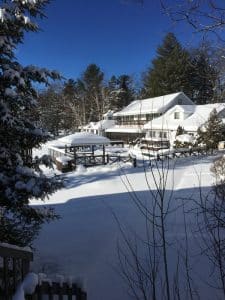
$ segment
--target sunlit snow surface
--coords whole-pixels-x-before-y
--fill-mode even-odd
[[[65,187],[50,197],[46,204],[51,204],[62,218],[44,226],[39,237],[35,242],[35,260],[33,266],[34,272],[57,273],[68,276],[82,277],[88,294],[88,299],[97,300],[116,300],[121,299],[126,300],[131,299],[126,284],[119,274],[118,267],[117,240],[122,241],[118,226],[113,215],[115,214],[127,232],[134,231],[143,236],[145,231],[145,220],[134,203],[133,196],[138,197],[142,202],[151,201],[151,195],[148,188],[155,190],[152,173],[157,174],[155,162],[150,169],[148,160],[144,161],[145,168],[142,160],[138,160],[138,167],[134,168],[131,163],[123,164],[117,164],[87,168],[79,166],[76,172],[71,172],[63,175]],[[202,281],[211,279],[209,275],[211,270],[208,260],[200,255],[199,240],[199,235],[197,231],[196,216],[193,210],[195,201],[199,202],[199,186],[201,186],[203,194],[208,194],[210,187],[214,180],[210,172],[210,167],[215,156],[203,157],[180,158],[176,162],[171,159],[168,177],[166,196],[168,198],[173,190],[171,206],[171,213],[167,219],[167,237],[171,244],[169,252],[169,267],[171,271],[175,270],[177,258],[176,244],[184,241],[184,221],[182,209],[172,209],[179,207],[182,201],[185,202],[185,209],[191,211],[186,218],[193,276],[204,299],[214,299],[217,292]],[[35,200],[34,205],[41,204]],[[163,164],[159,162],[159,168]]]

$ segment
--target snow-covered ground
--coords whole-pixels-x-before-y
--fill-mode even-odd
[[[155,190],[152,173],[145,160],[145,170],[142,161],[138,161],[138,167],[134,168],[131,164],[118,164],[94,167],[86,169],[80,166],[76,172],[64,174],[65,187],[51,196],[45,204],[51,204],[62,218],[44,226],[39,237],[35,242],[35,259],[32,270],[36,272],[57,273],[83,278],[88,295],[88,299],[95,300],[127,300],[132,298],[128,295],[128,288],[118,271],[117,241],[121,239],[121,235],[113,213],[117,216],[125,230],[134,230],[141,234],[145,231],[145,221],[133,201],[133,195],[142,201],[151,201],[151,195],[148,188]],[[172,159],[168,175],[166,198],[174,189],[171,208],[179,207],[182,199],[193,199],[199,202],[199,184],[202,188],[202,192],[207,194],[214,179],[210,172],[210,166],[215,156],[207,157],[201,157],[179,158],[175,163]],[[210,267],[206,259],[199,256],[200,251],[198,243],[199,238],[195,226],[195,218],[194,214],[187,218],[189,245],[193,255],[192,264],[194,265],[192,270],[196,277],[201,291],[206,299],[215,299],[215,290],[202,282],[209,279]],[[168,226],[167,236],[172,245],[169,254],[169,268],[174,269],[177,257],[177,253],[174,248],[173,242],[184,238],[183,215],[179,209],[171,212],[167,220]],[[153,173],[158,174],[156,169],[153,165]],[[32,205],[37,205],[41,202],[34,201]],[[190,201],[193,209],[194,202]]]

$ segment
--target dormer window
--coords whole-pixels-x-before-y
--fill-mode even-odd
[[[180,112],[175,112],[174,115],[174,119],[180,119]]]

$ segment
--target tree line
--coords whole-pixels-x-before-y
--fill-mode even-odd
[[[150,66],[142,75],[141,81],[138,85],[132,77],[132,76],[125,74],[118,76],[113,76],[107,81],[102,70],[95,64],[89,64],[79,78],[66,80],[62,83],[55,84],[40,92],[39,99],[39,121],[41,125],[54,135],[59,135],[60,131],[67,132],[75,131],[80,127],[89,123],[101,120],[103,115],[109,110],[116,111],[120,110],[135,99],[141,99],[159,96],[182,91],[188,96],[197,104],[203,104],[215,102],[222,102],[224,94],[223,59],[220,52],[213,47],[209,42],[202,42],[197,48],[185,49],[177,39],[173,33],[167,33],[161,44],[157,49],[156,56],[152,61]]]
[[[61,84],[55,84],[50,86],[39,94],[39,120],[42,126],[54,135],[58,135],[62,131],[66,132],[75,131],[80,127],[89,123],[98,121],[102,119],[104,113],[110,110],[115,111],[121,109],[135,99],[136,95],[134,83],[132,77],[128,75],[112,76],[108,82],[105,82],[104,78],[104,74],[96,64],[90,64],[83,73],[78,80],[70,79]]]

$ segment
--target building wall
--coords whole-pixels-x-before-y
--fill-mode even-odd
[[[117,132],[106,132],[106,137],[110,139],[111,140],[122,140],[126,143],[132,142],[133,141],[138,138],[141,138],[145,136],[145,133],[133,133]]]

